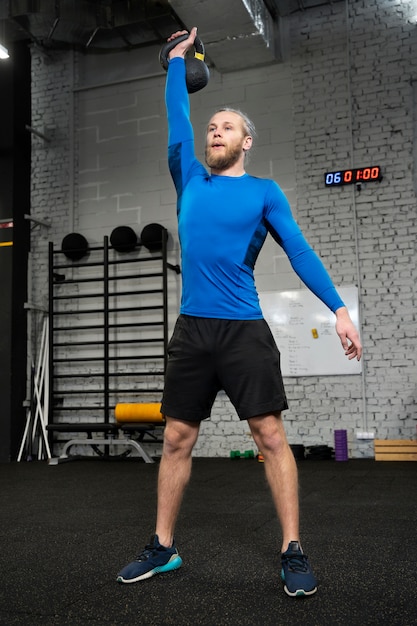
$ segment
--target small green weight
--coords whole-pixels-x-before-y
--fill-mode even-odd
[[[232,450],[230,453],[230,458],[232,459],[236,459],[245,458],[247,459],[251,458],[255,458],[255,454],[253,450],[246,450],[246,451],[242,453],[238,450]]]

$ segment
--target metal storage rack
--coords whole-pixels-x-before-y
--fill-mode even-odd
[[[119,428],[113,418],[116,402],[140,402],[159,401],[162,393],[166,364],[168,336],[167,305],[167,269],[172,266],[167,262],[167,232],[163,231],[161,252],[151,253],[138,247],[132,252],[119,252],[110,246],[108,237],[104,237],[103,246],[90,248],[87,257],[79,261],[68,261],[63,252],[49,243],[49,419],[48,430],[65,442],[65,433],[82,432],[92,439],[94,433],[101,433],[104,441],[115,436]],[[92,448],[100,455],[104,454],[96,441]]]

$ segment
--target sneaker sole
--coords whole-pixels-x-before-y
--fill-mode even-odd
[[[135,583],[136,582],[147,579],[157,574],[171,571],[177,569],[182,566],[182,561],[181,557],[177,555],[173,555],[170,560],[165,565],[159,566],[137,577],[130,579],[126,579],[119,575],[116,580],[120,583],[125,584]]]
[[[316,593],[317,591],[317,587],[309,591],[303,590],[304,589],[299,589],[294,592],[290,592],[287,587],[288,586],[284,585],[284,590],[288,596],[293,597],[303,597],[310,596]]]

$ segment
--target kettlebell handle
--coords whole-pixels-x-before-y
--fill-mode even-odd
[[[188,33],[175,38],[171,41],[164,44],[161,49],[159,55],[159,59],[160,63],[165,71],[167,71],[169,61],[168,56],[170,52],[175,46],[189,38],[189,34]],[[202,42],[197,35],[194,42],[195,53],[194,54],[194,58],[204,62],[205,54],[205,50],[204,46]]]

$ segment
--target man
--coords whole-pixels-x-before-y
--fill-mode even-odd
[[[293,218],[286,198],[275,181],[251,177],[245,171],[245,157],[252,146],[253,130],[251,122],[240,112],[229,109],[219,110],[208,123],[205,156],[210,173],[195,159],[193,130],[189,118],[189,101],[185,83],[185,55],[193,45],[197,30],[193,28],[187,40],[176,45],[170,53],[166,90],[169,137],[168,145],[170,169],[178,196],[178,220],[182,259],[182,297],[180,314],[168,350],[168,362],[162,408],[166,421],[163,450],[159,471],[157,516],[155,534],[137,559],[122,569],[117,578],[120,583],[133,583],[180,567],[182,562],[174,542],[174,530],[183,495],[191,473],[191,454],[198,436],[201,420],[208,418],[217,392],[223,388],[235,407],[240,419],[247,420],[256,445],[264,457],[264,467],[282,530],[281,573],[286,593],[291,596],[309,596],[317,591],[317,583],[300,543],[297,468],[283,428],[281,412],[288,408],[281,376],[278,350],[260,309],[253,274],[254,263],[269,231],[286,252],[296,272],[304,282],[336,314],[336,329],[347,357],[361,359],[360,339],[347,311],[320,260],[307,243]],[[172,34],[169,42],[185,32]]]

